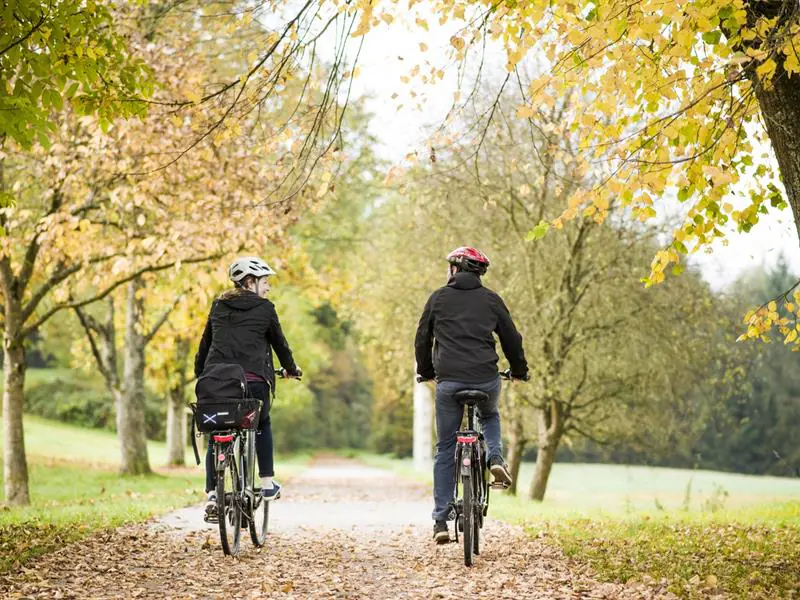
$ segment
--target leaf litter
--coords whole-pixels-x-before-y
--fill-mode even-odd
[[[238,558],[226,557],[222,553],[216,529],[164,527],[163,521],[124,526],[115,530],[98,532],[36,560],[0,578],[0,597],[12,599],[35,598],[155,598],[177,600],[200,598],[223,599],[286,598],[352,599],[361,598],[418,600],[476,598],[519,600],[637,599],[676,598],[657,582],[601,583],[594,580],[590,569],[567,559],[557,547],[525,534],[522,529],[489,519],[484,530],[482,550],[471,569],[463,565],[462,544],[433,545],[430,524],[423,525],[430,510],[427,488],[389,474],[376,485],[365,485],[372,477],[352,479],[353,485],[342,484],[341,472],[331,471],[331,479],[325,479],[324,462],[312,477],[297,476],[285,490],[282,526],[276,521],[263,549],[252,547],[246,530],[242,532],[242,550]],[[407,510],[416,505],[415,525],[404,525],[398,506]],[[372,510],[385,517],[385,525],[374,519],[361,528],[359,519]],[[360,468],[352,460],[347,468]],[[197,519],[203,509],[195,508]]]

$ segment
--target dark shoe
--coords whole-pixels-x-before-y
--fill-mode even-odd
[[[273,487],[270,489],[261,488],[261,494],[265,501],[270,501],[279,499],[281,495],[280,493],[281,487],[278,483],[273,481]]]
[[[449,542],[450,538],[448,528],[446,521],[436,521],[434,525],[434,539],[437,544],[444,544]]]
[[[490,460],[490,471],[494,479],[494,482],[509,486],[513,480],[510,473],[501,457],[495,457]]]
[[[216,496],[211,496],[208,500],[205,506],[204,520],[205,522],[214,524],[218,523],[218,518],[217,503]]]

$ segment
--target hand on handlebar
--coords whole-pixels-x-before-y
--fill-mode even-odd
[[[510,369],[509,369],[499,372],[499,378],[512,381],[529,381],[530,376],[527,372],[524,377],[517,377],[512,374]]]
[[[297,366],[294,373],[289,373],[285,368],[277,369],[276,368],[275,373],[279,378],[286,379],[294,379],[301,380],[303,373],[301,367]]]

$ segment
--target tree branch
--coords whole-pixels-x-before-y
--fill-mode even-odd
[[[25,337],[40,327],[51,317],[58,312],[67,309],[82,307],[102,299],[107,296],[119,287],[147,273],[153,273],[162,271],[173,267],[179,262],[187,264],[194,264],[216,259],[222,257],[221,253],[207,256],[180,260],[181,259],[177,259],[165,264],[159,265],[151,265],[140,269],[115,282],[93,296],[83,300],[58,304],[47,311],[36,321],[31,325],[22,330],[19,335],[20,340]]]
[[[35,32],[40,29],[49,14],[49,10],[48,13],[41,12],[39,21],[33,26],[31,30],[27,32],[24,36],[14,41],[0,51],[0,56],[1,56],[16,46],[22,43],[26,40]]]
[[[147,345],[151,341],[158,331],[167,321],[170,315],[184,296],[181,293],[175,300],[171,306],[167,309],[164,312],[148,333],[143,336],[144,345]]]
[[[75,307],[73,310],[78,318],[88,338],[91,350],[99,370],[107,382],[112,383],[111,369],[113,369],[115,365],[107,365],[104,361],[93,332],[96,332],[105,338],[103,328],[90,316],[82,311],[80,307]],[[103,341],[109,343],[108,338]]]

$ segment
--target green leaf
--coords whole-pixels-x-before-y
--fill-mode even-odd
[[[38,131],[37,136],[38,140],[42,147],[48,150],[50,149],[52,144],[50,138],[42,131]]]
[[[721,38],[721,33],[718,29],[714,31],[708,31],[702,34],[702,38],[705,43],[712,45],[717,45]]]
[[[547,233],[550,227],[549,223],[543,220],[537,225],[527,234],[526,239],[527,241],[531,241],[538,240],[544,237]]]

